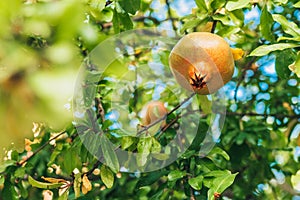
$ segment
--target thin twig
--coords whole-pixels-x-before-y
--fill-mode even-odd
[[[237,112],[221,112],[214,110],[213,109],[212,113],[217,114],[232,116],[238,116],[242,117],[245,116],[262,117],[270,117],[281,118],[298,119],[300,118],[300,116],[299,114],[287,115],[279,113],[268,113],[270,114],[262,113],[263,114],[252,112],[247,112],[243,113]],[[193,110],[188,113],[193,113],[198,112],[201,110]],[[204,117],[205,117],[205,115],[201,115]]]
[[[177,122],[177,121],[181,116],[179,113],[171,122],[162,127],[161,132],[162,134],[164,132],[170,127]]]
[[[235,90],[234,99],[236,103],[237,100],[237,93],[238,89],[245,77],[247,70],[249,70],[254,62],[255,62],[257,57],[253,57],[247,64],[243,69],[241,73],[241,76],[240,76],[236,86]]]
[[[171,9],[169,0],[164,1],[166,2],[168,14],[169,18],[170,18],[173,30],[176,32],[177,28],[174,20],[173,19]]]
[[[97,118],[98,118],[100,117],[103,123],[105,120],[105,113],[104,109],[102,105],[102,99],[100,98],[95,98],[95,102],[97,107],[98,114],[97,112]]]
[[[151,21],[155,24],[158,25],[162,23],[163,22],[170,20],[174,22],[175,25],[175,21],[179,21],[179,18],[173,17],[169,17],[165,19],[161,20],[158,20],[157,18],[150,16],[136,16],[131,19],[135,22],[142,22],[146,20],[150,20]],[[103,28],[104,29],[108,29],[112,27],[113,25],[113,23],[111,22],[102,23],[98,22],[97,24]]]
[[[296,118],[300,118],[300,115],[287,115],[279,113],[272,113],[268,114],[264,113],[262,114],[253,112],[241,113],[233,112],[229,112],[223,113],[219,112],[219,114],[223,114],[231,116],[256,116],[269,117],[284,118],[286,118],[284,117],[292,119]],[[217,111],[216,113],[218,113]]]
[[[28,157],[27,157],[19,162],[17,162],[17,166],[21,166],[26,162],[27,162],[35,155],[43,149],[52,141],[59,137],[65,133],[67,132],[64,130],[62,131],[57,135],[50,139],[45,143],[37,149],[36,149],[34,153]]]
[[[106,2],[105,7],[109,6],[112,2],[113,3],[114,2],[109,0],[107,1]]]
[[[101,159],[100,157],[97,161],[89,171],[85,173],[87,176],[91,175],[95,169],[99,168],[98,167],[102,162],[101,163]]]
[[[189,171],[189,167],[186,163],[184,167],[185,169],[185,170],[187,173],[187,178],[183,180],[185,181],[183,182],[187,182],[184,184],[188,184],[188,182],[191,178],[191,174],[189,173],[190,169]],[[190,189],[190,200],[195,200],[196,199],[194,194],[194,190],[191,186]]]

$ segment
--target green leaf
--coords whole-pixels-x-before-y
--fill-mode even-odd
[[[85,75],[86,84],[97,84],[99,81],[101,77],[101,73],[97,71],[87,71],[86,70]]]
[[[27,187],[23,185],[25,184],[23,183],[25,182],[21,181],[17,184],[18,190],[19,188],[19,193],[20,193],[22,198],[24,199],[28,199],[28,192],[29,192]]]
[[[295,48],[300,46],[300,44],[288,43],[277,43],[279,44],[265,45],[260,46],[253,50],[249,56],[263,56],[268,54],[273,51],[282,50],[290,48]]]
[[[133,28],[133,24],[131,19],[129,15],[127,14],[129,13],[117,13],[119,14],[119,18],[122,25],[124,26],[125,30],[129,30]]]
[[[205,179],[207,177],[219,177],[226,176],[231,174],[230,171],[226,170],[215,170],[211,171],[207,173],[204,174]]]
[[[268,6],[264,6],[261,13],[260,20],[260,29],[263,37],[268,40],[271,41],[275,40],[274,39],[274,33],[272,32],[272,28],[274,21],[271,14],[268,12],[267,7]]]
[[[88,126],[94,133],[95,134],[99,133],[100,132],[100,128],[98,122],[97,123],[97,118],[96,114],[92,108],[90,108],[86,110],[85,119],[87,122]]]
[[[250,2],[250,0],[241,0],[237,1],[230,1],[226,4],[225,8],[229,11],[231,11],[244,8],[248,6]]]
[[[184,152],[181,157],[184,159],[188,159],[192,156],[197,154],[195,152],[197,151],[194,150],[188,150]]]
[[[4,183],[4,187],[3,187],[2,191],[0,191],[1,198],[4,197],[6,198],[4,199],[13,200],[19,200],[18,194],[16,190],[15,191],[15,186],[10,182],[9,178],[7,178]]]
[[[215,193],[219,193],[220,194],[233,183],[235,178],[238,173],[234,173],[236,174],[230,174],[218,177],[214,179],[213,180],[212,185],[208,192],[208,198],[209,200],[213,200],[215,199],[214,196]]]
[[[2,175],[0,175],[0,185],[3,185],[5,181],[5,177]]]
[[[197,6],[200,10],[204,10],[207,11],[208,9],[206,3],[206,1],[204,0],[195,0],[195,2]]]
[[[213,148],[211,151],[210,151],[208,156],[214,155],[218,154],[216,155],[221,155],[222,157],[228,161],[230,160],[230,156],[222,149],[218,147]]]
[[[12,160],[7,160],[5,161],[0,164],[0,173],[4,172],[6,169],[8,167],[16,164],[16,161]]]
[[[113,122],[109,120],[105,120],[102,124],[102,130],[106,130],[107,129],[112,125],[113,125]]]
[[[150,137],[143,137],[142,139],[141,137],[137,145],[137,152],[138,150],[137,158],[137,162],[138,166],[143,166],[147,163],[147,159],[151,151],[152,145],[152,138]]]
[[[99,19],[101,19],[101,21],[110,22],[112,21],[113,15],[113,10],[110,8],[106,8],[102,10],[99,15]]]
[[[167,192],[162,189],[160,190],[154,194],[154,195],[149,198],[149,200],[156,200],[165,199],[161,197],[163,196],[161,195],[166,194],[164,193]]]
[[[300,52],[298,52],[297,55],[295,62],[292,63],[292,64],[287,67],[298,76],[299,79],[300,77]]]
[[[14,177],[23,178],[24,177],[26,169],[25,167],[21,167],[17,169],[14,174],[16,176]]]
[[[152,143],[151,152],[154,153],[160,153],[161,149],[161,145],[155,137],[151,137],[152,139]]]
[[[106,0],[90,0],[90,2],[89,2],[91,7],[99,11],[101,11],[105,8]]]
[[[231,23],[231,21],[228,15],[218,14],[214,15],[211,17],[215,20],[222,22],[222,24],[226,25],[230,25]]]
[[[290,49],[288,49],[277,53],[276,56],[275,69],[277,74],[280,78],[285,79],[289,77],[291,73],[291,72],[288,67],[289,65],[293,63],[296,57],[294,52]]]
[[[300,35],[300,29],[297,25],[296,23],[289,21],[283,16],[278,14],[273,14],[272,16],[275,21],[279,23],[282,27],[284,32],[295,37],[299,37]]]
[[[187,175],[186,171],[183,171],[175,170],[173,171],[168,174],[168,180],[171,181],[175,181],[182,178]]]
[[[293,7],[298,8],[300,8],[300,1],[298,2],[297,3],[293,5]]]
[[[94,84],[91,84],[87,83],[84,87],[86,88],[83,91],[84,98],[84,102],[86,107],[90,107],[92,104],[94,99],[93,98],[94,93],[95,95],[96,89],[96,88]]]
[[[129,0],[131,1],[125,0],[120,0],[118,1],[120,5],[126,12],[134,15],[140,8],[141,0]]]
[[[112,187],[114,183],[114,175],[112,171],[107,167],[104,165],[102,165],[100,171],[100,173],[101,179],[107,188],[112,188]]]
[[[190,29],[192,29],[196,27],[201,21],[202,20],[197,18],[195,19],[191,19],[185,22],[181,28],[180,31],[181,35],[182,34],[186,31]]]
[[[244,14],[243,10],[235,10],[231,12],[229,12],[229,16],[232,21],[238,26],[240,27],[243,26],[244,22]]]
[[[78,149],[74,148],[70,148],[63,152],[60,156],[60,160],[62,160],[62,167],[65,171],[67,174],[71,174],[74,169],[76,168],[80,169],[82,165],[82,164],[81,160],[79,156],[79,152]]]
[[[57,143],[55,149],[52,151],[48,164],[46,165],[50,166],[55,162],[56,158],[60,155],[63,148],[63,144],[59,143]]]
[[[289,1],[287,0],[274,0],[275,3],[284,4],[285,4]]]
[[[193,178],[190,178],[188,181],[188,182],[191,187],[196,190],[201,190],[204,177],[201,175],[198,176]]]
[[[181,29],[180,28],[180,33],[183,34],[184,34],[185,31],[188,31],[197,27],[201,24],[204,23],[204,24],[208,22],[208,18],[206,16],[204,19],[196,18],[192,18],[188,20],[185,22],[184,23]]]
[[[89,130],[84,133],[86,134],[82,134],[81,139],[85,147],[89,152],[89,153],[93,155],[97,155],[99,152],[99,150],[101,138],[99,134],[97,134],[91,130]],[[81,155],[80,159],[86,159],[86,157]]]
[[[200,106],[201,110],[206,114],[211,114],[212,112],[212,102],[210,101],[209,100],[207,96],[205,95],[198,95],[198,99]]]
[[[281,36],[283,37],[279,37],[277,40],[278,42],[284,40],[295,41],[300,42],[300,37],[291,37],[293,38],[289,37]]]
[[[165,170],[161,170],[159,171],[151,172],[146,175],[148,176],[142,177],[140,178],[137,184],[137,188],[141,188],[140,187],[152,185],[154,183],[162,177],[169,173],[170,172]]]
[[[114,146],[108,138],[103,134],[101,136],[100,144],[105,161],[105,164],[109,167],[110,167],[112,171],[116,173],[118,172],[120,168],[118,159],[116,153],[114,149]]]
[[[119,33],[120,31],[120,21],[118,13],[116,9],[114,9],[112,23],[113,21],[113,26],[115,34]]]
[[[52,189],[61,187],[64,183],[48,183],[37,181],[30,176],[28,178],[29,183],[34,187],[40,188],[43,189]]]
[[[78,198],[80,196],[80,192],[81,180],[82,182],[81,177],[81,173],[76,173],[74,176],[74,181],[73,185],[75,196],[75,198]]]
[[[135,137],[129,136],[123,136],[121,140],[121,147],[123,150],[126,149],[132,145],[135,141]]]
[[[212,9],[216,10],[223,7],[226,3],[226,0],[216,0],[212,1],[210,5]]]

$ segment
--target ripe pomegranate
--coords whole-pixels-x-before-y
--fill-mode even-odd
[[[232,51],[227,42],[221,36],[207,32],[194,32],[185,36],[175,45],[170,54],[169,61],[170,68],[178,83],[184,88],[191,91],[194,91],[198,94],[204,95],[214,93],[232,78],[234,67],[234,59]]]

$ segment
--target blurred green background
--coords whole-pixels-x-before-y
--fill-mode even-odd
[[[77,75],[81,60],[80,48],[77,47],[74,38],[79,35],[88,38],[88,42],[96,42],[98,38],[97,32],[84,23],[84,7],[77,1],[54,1],[50,4],[43,2],[37,4],[33,1],[29,1],[23,2],[19,0],[13,0],[8,2],[4,0],[0,2],[0,92],[0,149],[10,146],[12,142],[16,148],[22,150],[24,143],[24,138],[32,135],[33,122],[40,123],[46,123],[53,128],[58,130],[63,128],[70,121],[72,116],[71,109],[71,100]]]

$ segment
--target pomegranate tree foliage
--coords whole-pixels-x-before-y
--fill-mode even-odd
[[[27,99],[34,95],[30,93],[4,93],[14,89],[7,83],[26,84],[20,80],[30,78],[31,72],[70,68],[78,70],[81,62],[86,64],[89,83],[98,89],[95,98],[87,98],[85,103],[96,107],[87,111],[82,123],[74,125],[71,121],[61,130],[35,119],[33,132],[25,141],[25,148],[21,153],[12,147],[6,149],[6,155],[0,166],[0,182],[1,188],[0,199],[180,199],[289,199],[296,198],[300,191],[299,151],[300,145],[299,124],[300,30],[299,26],[300,6],[298,1],[277,0],[273,1],[255,0],[230,1],[218,0],[196,0],[189,12],[183,16],[179,6],[185,6],[185,1],[117,0],[110,1],[102,0],[62,1],[42,0],[0,1],[1,38],[0,63],[8,78],[1,77],[1,96],[5,99],[7,94],[12,94],[9,100],[17,98],[23,106],[16,109],[26,108],[33,109],[31,101],[21,102],[23,98]],[[92,70],[94,64],[87,61],[87,56],[96,45],[113,35],[124,31],[144,27],[170,27],[171,32],[181,35],[196,31],[210,31],[223,37],[233,46],[245,50],[245,56],[236,63],[236,72],[232,80],[225,87],[226,99],[222,100],[226,107],[227,113],[220,137],[211,151],[203,156],[198,156],[204,136],[209,127],[209,119],[214,116],[210,100],[204,97],[199,97],[201,117],[193,119],[193,113],[188,113],[193,121],[199,121],[199,126],[189,148],[176,161],[157,171],[128,173],[119,171],[120,167],[127,167],[138,164],[142,168],[147,161],[149,152],[158,151],[176,136],[181,119],[178,110],[167,116],[167,126],[160,134],[146,138],[121,135],[118,129],[111,129],[112,121],[105,119],[104,115],[111,111],[110,99],[115,83],[113,78],[99,80],[99,73]],[[123,59],[112,63],[106,75],[122,73],[122,65],[130,64],[136,66],[142,65],[155,59],[164,66],[168,66],[168,50],[154,57],[151,51],[141,50],[133,47],[133,52],[124,55]],[[129,103],[129,112],[136,112],[153,97],[154,87],[140,88],[132,88]],[[144,153],[137,161],[128,160],[127,166],[121,166],[114,150],[108,141],[128,151]],[[181,103],[166,90],[160,93],[160,100],[167,103],[169,111]],[[82,135],[94,135],[99,133],[101,127],[104,132],[90,142],[89,150],[82,143]],[[90,146],[97,151],[104,152],[100,160],[105,160],[106,165],[96,159],[90,152]],[[49,116],[50,111],[43,108],[36,116]],[[188,130],[182,134],[182,141],[188,141]],[[10,126],[23,127],[22,119]],[[169,78],[174,88],[178,87],[171,75]],[[181,146],[172,146],[174,152]],[[3,134],[13,135],[14,131]],[[5,110],[5,106],[1,106],[1,111]],[[4,129],[13,131],[18,129]]]

